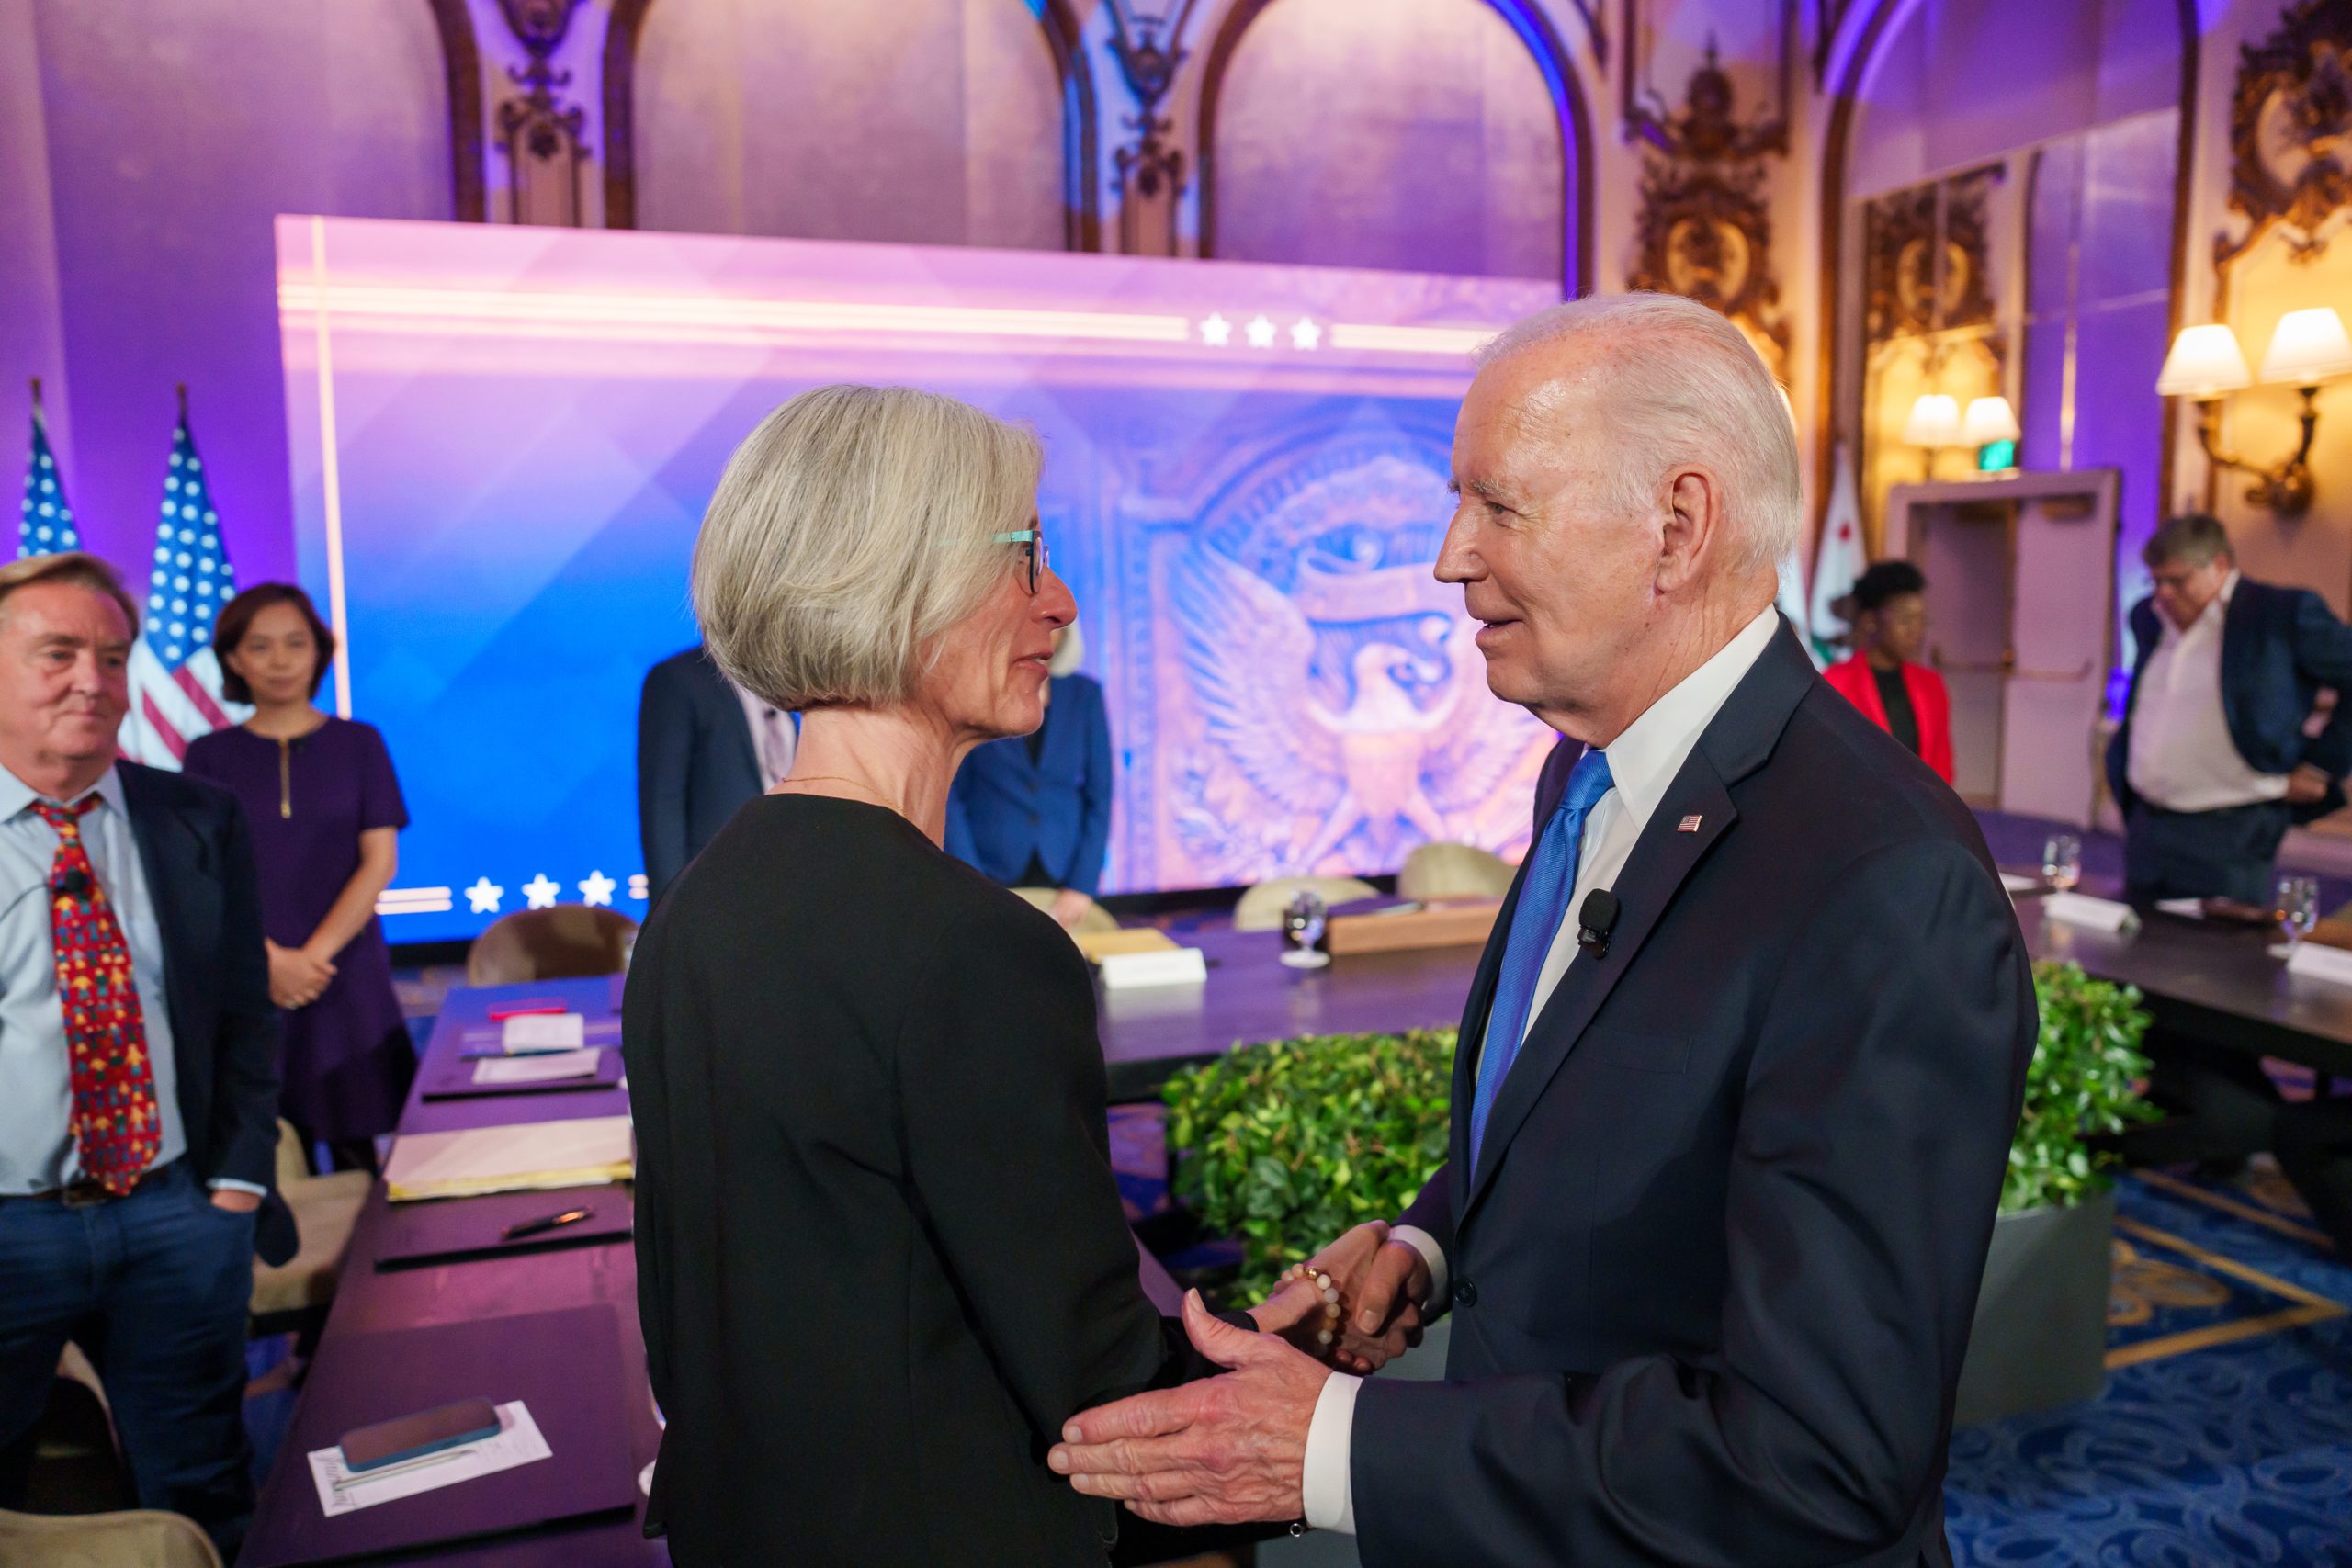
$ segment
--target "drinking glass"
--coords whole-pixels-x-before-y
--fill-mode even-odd
[[[1311,889],[1304,889],[1295,894],[1286,906],[1283,918],[1284,950],[1281,956],[1283,964],[1295,967],[1319,967],[1329,963],[1329,955],[1320,949],[1327,924],[1327,907],[1323,898]]]
[[[2316,926],[2319,917],[2319,885],[2314,876],[2289,874],[2278,878],[2275,908],[2278,919],[2288,932],[2288,948],[2290,954]]]
[[[2050,836],[2045,843],[2042,859],[2042,871],[2045,879],[2052,887],[2059,891],[2070,891],[2079,883],[2081,874],[2081,845],[2079,838],[2074,834],[2061,833]]]

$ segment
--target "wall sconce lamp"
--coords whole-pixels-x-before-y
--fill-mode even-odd
[[[1977,453],[1979,469],[1987,473],[2015,468],[2016,444],[2022,435],[2015,414],[2006,397],[1996,396],[1972,399],[1964,412],[1954,396],[1929,392],[1916,399],[1902,433],[1904,443],[1928,448],[1927,477],[1932,478],[1936,452],[1948,446],[1965,446]],[[2001,461],[1987,463],[1988,457],[1998,457]]]
[[[2335,309],[2320,307],[2289,312],[2279,320],[2260,367],[2260,382],[2297,386],[2301,400],[2300,445],[2291,457],[2266,468],[2218,446],[2221,399],[2256,383],[2231,328],[2216,323],[2182,329],[2170,349],[2155,387],[2160,396],[2191,398],[2199,407],[2199,435],[2201,447],[2216,468],[2239,468],[2254,476],[2245,499],[2289,518],[2306,513],[2313,498],[2313,479],[2309,462],[2316,428],[2315,394],[2320,381],[2352,372],[2352,339]]]
[[[1949,394],[1927,393],[1917,398],[1905,424],[1902,434],[1903,443],[1927,448],[1927,457],[1922,478],[1932,479],[1936,455],[1943,447],[1960,445],[1962,439],[1962,413],[1956,399]]]

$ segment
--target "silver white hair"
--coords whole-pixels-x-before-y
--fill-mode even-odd
[[[1687,298],[1653,292],[1631,292],[1567,301],[1528,317],[1481,346],[1475,358],[1481,367],[1539,346],[1588,336],[1624,342],[1628,351],[1612,362],[1600,408],[1618,446],[1611,471],[1615,499],[1630,515],[1656,510],[1666,474],[1678,464],[1701,461],[1723,478],[1726,525],[1738,545],[1735,564],[1743,574],[1774,569],[1797,545],[1804,521],[1795,432],[1790,407],[1766,365],[1739,328],[1717,311]]]

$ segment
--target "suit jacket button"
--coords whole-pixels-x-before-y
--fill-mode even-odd
[[[1464,1307],[1475,1305],[1477,1296],[1476,1289],[1474,1282],[1466,1278],[1454,1282],[1452,1293],[1453,1301],[1456,1306]]]

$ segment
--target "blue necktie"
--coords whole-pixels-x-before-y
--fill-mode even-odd
[[[1590,811],[1614,785],[1604,752],[1589,750],[1574,767],[1565,791],[1533,850],[1506,942],[1478,1066],[1470,1132],[1471,1169],[1475,1172],[1486,1126],[1499,1088],[1520,1049],[1544,964],[1562,922],[1576,881],[1583,828]]]

